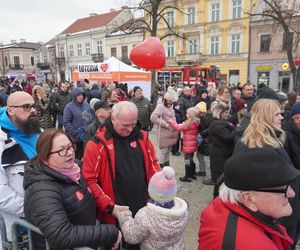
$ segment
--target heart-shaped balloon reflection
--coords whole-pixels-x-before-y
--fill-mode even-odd
[[[142,68],[150,70],[154,70],[161,69],[165,65],[166,59],[164,47],[159,39],[155,37],[150,37],[146,39],[141,43],[135,46],[132,50],[130,54],[130,58],[133,63],[138,66]]]

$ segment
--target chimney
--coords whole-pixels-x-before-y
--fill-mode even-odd
[[[0,47],[3,47],[4,44],[1,42],[0,43]]]
[[[11,39],[10,41],[12,45],[13,44],[17,42],[15,39]]]
[[[114,12],[116,10],[112,8],[111,10],[110,8],[110,12]]]
[[[26,39],[22,38],[20,39],[20,43],[25,43],[26,41]]]
[[[123,10],[128,9],[128,7],[129,6],[125,5],[120,8]]]
[[[89,17],[93,17],[98,15],[95,13],[91,13],[90,12]]]

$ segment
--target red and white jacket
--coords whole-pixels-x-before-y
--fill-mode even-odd
[[[104,142],[105,146],[100,142],[97,143],[90,139],[86,145],[83,161],[82,173],[96,200],[96,205],[98,209],[97,214],[97,219],[102,222],[111,224],[115,224],[115,219],[109,212],[108,207],[114,205],[116,200],[110,173],[108,156],[105,147],[106,145],[109,153],[114,179],[116,179],[115,158],[115,154],[114,141],[112,136],[105,127],[103,127],[97,130],[96,135]],[[147,179],[147,184],[149,183],[150,179],[156,172],[161,171],[155,155],[155,151],[153,145],[150,140],[147,132],[141,130],[138,139],[143,154],[145,170]]]

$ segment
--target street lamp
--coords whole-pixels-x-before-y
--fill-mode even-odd
[[[295,59],[296,71],[296,77],[295,82],[296,80],[296,85],[297,91],[299,91],[298,80],[298,72],[300,64],[300,58],[296,58],[298,59]]]

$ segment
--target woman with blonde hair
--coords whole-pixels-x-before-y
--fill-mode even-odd
[[[218,194],[218,185],[217,181],[222,174],[224,170],[224,165],[227,159],[232,156],[234,146],[235,132],[235,128],[232,123],[228,122],[230,108],[225,102],[218,102],[215,106],[212,112],[213,120],[210,122],[208,131],[209,135],[209,147],[210,155],[209,153],[210,160],[211,176],[212,180],[215,184],[214,192],[213,196],[216,197]]]
[[[235,145],[234,154],[249,148],[266,148],[273,149],[279,156],[292,165],[293,165],[289,156],[284,147],[285,137],[285,133],[281,127],[281,122],[283,118],[281,114],[281,109],[277,100],[269,99],[261,99],[256,101],[252,107],[250,123],[244,132],[242,136]],[[299,185],[299,180],[297,180],[290,185],[295,192],[295,197],[290,200],[293,211],[292,215],[281,220],[281,222],[286,227],[288,234],[292,237],[295,242],[297,242],[296,230],[296,226],[300,221]]]
[[[37,115],[39,121],[42,128],[45,129],[52,127],[52,124],[51,107],[49,99],[47,96],[44,88],[38,85],[35,85],[32,90],[32,95],[36,105]]]
[[[281,120],[284,118],[281,116],[281,112],[278,101],[270,99],[261,99],[256,101],[252,108],[251,112],[251,116],[250,123],[244,132],[240,142],[238,142],[236,146],[235,151],[240,151],[243,147],[252,148],[260,148],[264,147],[279,148],[281,147],[283,150],[283,145],[285,138],[285,134],[281,127]]]

